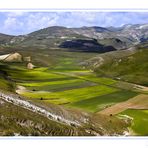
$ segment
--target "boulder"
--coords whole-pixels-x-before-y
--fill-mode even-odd
[[[35,66],[31,63],[28,63],[27,65],[27,69],[34,69]]]
[[[22,62],[22,55],[16,52],[16,53],[9,54],[3,55],[0,56],[0,60],[4,62]]]

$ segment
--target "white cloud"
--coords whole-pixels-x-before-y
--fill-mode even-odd
[[[29,16],[25,19],[26,25],[29,29],[30,27],[30,30],[38,28],[44,28],[49,26],[56,25],[57,19],[59,18],[58,15],[54,14],[50,15],[47,13],[36,13],[32,14],[28,15]]]
[[[11,26],[12,29],[18,27],[22,26],[23,24],[22,23],[17,21],[17,19],[12,17],[13,18],[9,17],[5,20],[4,24],[4,28],[9,29]]]
[[[71,27],[92,26],[100,26],[104,27],[109,26],[121,26],[122,24],[137,23],[148,23],[148,16],[147,18],[148,13],[136,13],[132,12],[132,13],[112,12],[84,12],[86,11],[80,12],[25,12],[18,11],[14,12],[0,13],[0,23],[1,27],[0,28],[0,32],[10,34],[26,34],[36,30],[50,26],[62,26]]]
[[[93,22],[95,19],[97,15],[96,13],[92,12],[73,12],[71,13],[72,17],[77,17],[79,21],[80,19],[83,20],[90,22]]]
[[[19,17],[24,15],[25,14],[26,16],[27,12],[19,11],[12,11],[14,12],[10,12],[6,13],[8,17]]]
[[[2,30],[1,32],[8,34],[25,34],[36,30],[50,26],[56,25],[57,23],[58,18],[59,20],[59,15],[56,13],[33,13],[19,12],[21,13],[15,12],[17,13],[14,12],[10,13],[6,13],[5,15],[6,19],[1,23],[0,24],[3,24],[0,26],[3,26],[0,30]]]
[[[3,30],[8,34],[11,34],[11,32],[17,32],[19,30],[21,30],[19,29],[23,27],[23,22],[18,21],[15,17],[8,17],[4,22]]]

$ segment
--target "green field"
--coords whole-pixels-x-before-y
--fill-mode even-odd
[[[43,101],[47,103],[53,103],[63,105],[67,107],[79,108],[91,112],[96,112],[101,110],[107,107],[123,101],[127,100],[132,97],[134,97],[137,93],[132,91],[132,88],[128,90],[126,85],[122,87],[118,86],[119,81],[104,76],[100,77],[96,74],[88,69],[84,69],[78,64],[81,62],[94,55],[95,54],[90,55],[86,53],[77,53],[67,52],[62,52],[54,53],[52,50],[52,54],[48,51],[43,49],[42,54],[38,53],[41,57],[47,59],[48,66],[41,66],[31,70],[26,69],[26,64],[22,63],[15,63],[7,64],[1,69],[4,69],[15,83],[20,86],[23,86],[27,89],[20,94],[29,98],[30,99]],[[38,65],[46,64],[44,63],[38,63],[38,56],[33,56],[34,51],[29,51],[32,56],[34,57],[33,62]],[[1,83],[5,83],[4,85],[6,88],[7,84],[2,79]],[[20,51],[23,52],[25,51]]]
[[[132,124],[130,128],[131,128],[133,132],[137,135],[141,135],[146,136],[148,135],[148,110],[138,110],[131,109],[127,110],[121,113],[123,115],[127,115],[133,118]]]
[[[93,83],[108,85],[112,85],[116,83],[117,83],[117,81],[110,78],[104,77],[98,77],[95,73],[91,72],[88,70],[70,70],[72,71],[66,70],[67,71],[60,72],[58,72],[64,75],[71,76],[81,79],[88,81],[95,82]],[[56,73],[58,73],[57,71]]]
[[[63,80],[59,81],[60,80],[54,81],[43,82],[29,83],[18,83],[19,85],[27,87],[27,89],[31,90],[35,90],[50,91],[61,91],[70,89],[79,88],[80,88],[93,85],[95,84],[79,79],[74,79],[68,80],[67,79]]]
[[[52,79],[57,80],[55,79],[65,78],[65,76],[61,75],[59,75],[52,73],[48,71],[48,68],[37,68],[33,70],[19,69],[15,69],[13,70],[11,69],[7,71],[11,76],[11,78],[25,81],[37,81],[44,80],[44,81]]]
[[[103,95],[95,97],[93,97],[89,99],[78,101],[67,105],[73,107],[82,108],[87,111],[94,112],[100,111],[101,110],[105,108],[120,102],[125,101],[137,95],[137,93],[135,92],[123,90],[119,91]]]
[[[30,71],[26,72],[27,75],[32,75],[32,76],[36,75],[37,76],[30,81],[24,81],[24,77],[21,83],[17,83],[17,85],[24,86],[25,86],[27,90],[21,93],[24,96],[28,97],[29,99],[38,100],[42,99],[41,101],[63,105],[67,106],[65,107],[70,107],[83,109],[90,112],[96,112],[101,110],[116,103],[124,101],[129,99],[137,94],[136,92],[123,90],[115,87],[117,82],[117,81],[110,78],[102,77],[98,77],[93,73],[87,70],[82,70],[77,69],[73,70],[68,70],[64,69],[64,70],[41,68],[37,68],[37,69]],[[39,72],[40,74],[45,73],[45,77],[40,78]],[[50,75],[50,80],[47,76]]]
[[[21,92],[20,94],[27,97],[34,101],[43,101],[47,103],[51,103],[63,105],[66,107],[79,108],[85,110],[89,112],[95,112],[99,111],[116,103],[124,101],[129,99],[137,94],[136,92],[124,90],[125,89],[119,89],[116,85],[118,81],[105,77],[99,77],[94,73],[90,72],[89,70],[77,69],[65,69],[64,64],[72,64],[71,62],[69,63],[68,62],[69,59],[66,59],[67,62],[62,61],[59,65],[63,65],[63,69],[55,67],[55,69],[48,67],[39,67],[32,70],[27,70],[23,64],[18,66],[14,65],[9,65],[7,71],[13,80],[16,81],[16,85],[21,86],[25,86],[26,90]]]
[[[50,102],[58,104],[62,104],[72,102],[74,102],[87,99],[94,97],[103,95],[108,94],[119,90],[117,89],[101,85],[97,86],[94,86],[82,88],[69,90],[58,92],[27,92],[21,94],[27,97],[34,98],[38,98],[38,99],[42,98],[46,99],[47,102]]]
[[[68,83],[73,83],[77,82],[75,83],[84,82],[84,80],[78,79],[74,79],[72,80],[65,80],[57,81],[53,81],[49,82],[51,81],[45,82],[41,82],[27,83],[18,83],[21,85],[31,87],[38,87],[41,86],[39,87],[45,86],[56,85],[63,84],[64,85]]]
[[[89,75],[82,76],[79,78],[83,78],[83,79],[91,81],[97,83],[101,84],[110,85],[115,84],[117,81],[110,78],[102,77],[98,77],[94,74],[93,73]]]

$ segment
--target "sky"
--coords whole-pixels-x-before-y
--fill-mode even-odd
[[[18,35],[27,34],[31,32],[51,26],[58,26],[73,27],[94,26],[107,27],[111,26],[118,27],[122,26],[126,24],[143,24],[148,23],[148,12],[87,12],[83,11],[79,12],[26,12],[18,11],[14,12],[0,12],[0,33],[8,34],[13,35]]]

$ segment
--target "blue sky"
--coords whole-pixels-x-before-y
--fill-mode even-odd
[[[26,34],[36,30],[51,26],[59,26],[72,27],[93,26],[99,26],[104,27],[113,26],[118,27],[127,24],[141,24],[148,23],[148,12],[87,12],[83,11],[79,12],[25,12],[18,11],[14,12],[0,12],[0,33],[10,34],[13,35],[17,35]]]

